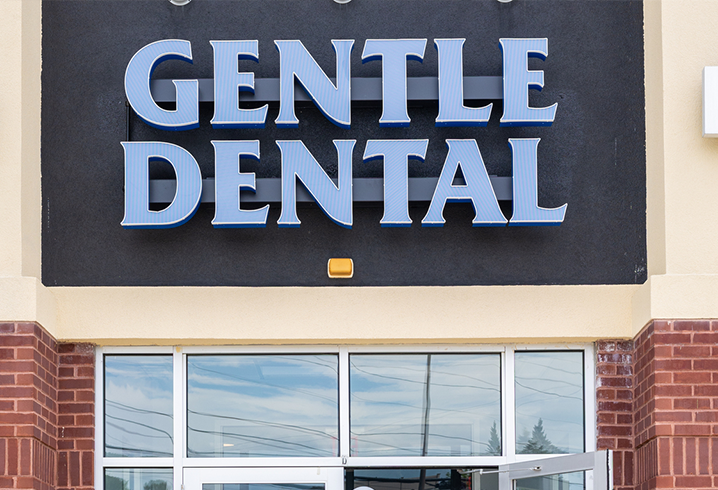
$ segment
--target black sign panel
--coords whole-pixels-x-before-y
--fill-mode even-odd
[[[504,4],[494,0],[353,0],[344,6],[329,0],[196,0],[180,8],[165,0],[43,0],[42,141],[43,249],[43,283],[49,286],[156,285],[286,286],[325,285],[365,286],[563,284],[632,284],[646,281],[645,115],[644,108],[643,6],[641,1],[519,0]],[[469,204],[448,204],[445,210],[446,225],[437,229],[420,226],[429,203],[411,203],[411,228],[381,228],[382,204],[355,203],[353,228],[339,228],[314,204],[299,205],[300,228],[277,228],[280,204],[272,204],[266,228],[213,229],[214,204],[202,204],[191,220],[178,228],[153,230],[123,229],[124,190],[123,141],[134,141],[164,141],[182,146],[196,157],[204,178],[214,177],[214,153],[210,140],[260,140],[261,162],[242,163],[242,170],[264,178],[280,178],[280,155],[275,140],[301,140],[330,175],[336,176],[337,156],[332,139],[356,139],[352,171],[355,178],[383,178],[382,161],[361,162],[368,139],[429,139],[426,161],[409,163],[409,177],[438,177],[446,157],[446,139],[476,139],[490,175],[511,177],[509,138],[542,138],[538,150],[539,205],[548,208],[568,204],[565,220],[559,227],[472,227],[473,210]],[[272,102],[264,129],[212,129],[212,102],[200,102],[200,128],[174,133],[151,128],[127,109],[123,83],[126,65],[138,49],[159,39],[191,40],[194,64],[177,61],[162,62],[153,76],[160,79],[204,79],[213,77],[213,53],[209,40],[259,40],[259,63],[242,61],[241,71],[253,71],[256,78],[279,78],[279,56],[273,40],[300,39],[328,75],[334,76],[335,60],[331,39],[355,39],[351,77],[381,77],[381,62],[360,63],[365,39],[428,38],[424,62],[407,61],[409,77],[437,77],[436,38],[464,38],[464,76],[502,76],[501,38],[548,38],[548,59],[530,59],[529,69],[544,71],[545,89],[531,91],[530,104],[537,108],[559,103],[554,124],[549,127],[499,127],[502,103],[497,99],[487,127],[436,127],[437,101],[409,104],[410,127],[380,128],[381,103],[354,103],[350,130],[335,126],[311,103],[298,105],[299,128],[276,128],[278,105]],[[326,269],[328,258],[351,257],[356,267],[353,279],[328,279]],[[151,178],[172,177],[169,165],[151,168]],[[511,218],[511,201],[501,202],[505,217]],[[470,101],[469,105],[484,105],[488,101]]]

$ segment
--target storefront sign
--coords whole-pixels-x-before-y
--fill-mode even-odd
[[[476,139],[446,139],[447,153],[429,208],[422,220],[422,226],[444,226],[443,212],[447,202],[471,202],[475,212],[472,226],[527,226],[560,225],[564,220],[567,204],[552,209],[538,206],[538,138],[507,138],[512,155],[513,215],[508,221],[501,211]],[[154,142],[122,142],[125,154],[125,215],[121,225],[126,228],[170,228],[183,224],[194,215],[202,199],[202,173],[194,155],[177,144]],[[351,129],[351,53],[355,40],[332,40],[336,58],[336,82],[331,81],[300,40],[274,40],[280,59],[279,115],[274,122],[277,127],[296,128],[300,124],[295,112],[295,79],[326,118],[340,128]],[[281,154],[282,211],[277,222],[279,227],[298,227],[301,223],[296,212],[296,187],[298,178],[328,217],[338,225],[351,229],[353,222],[352,154],[357,140],[333,140],[338,158],[338,183],[334,183],[301,140],[275,140]],[[154,128],[169,131],[191,130],[199,126],[199,80],[172,80],[176,90],[176,109],[163,109],[153,99],[150,83],[154,69],[165,60],[178,59],[192,63],[191,42],[183,40],[160,40],[138,50],[127,66],[124,85],[127,99],[140,119]],[[503,111],[500,126],[550,126],[556,118],[557,103],[537,108],[529,105],[529,89],[543,89],[543,70],[528,70],[528,57],[547,59],[548,38],[500,38],[499,44],[503,57]],[[214,112],[211,122],[213,128],[265,128],[268,107],[239,108],[239,91],[254,92],[254,73],[238,71],[238,60],[246,59],[259,62],[258,40],[242,41],[210,41],[214,52]],[[265,227],[270,206],[252,210],[242,209],[240,195],[242,190],[256,191],[255,173],[240,171],[240,158],[260,159],[259,140],[212,140],[215,156],[215,213],[212,225],[223,228]],[[380,127],[408,127],[411,123],[407,109],[407,60],[423,61],[427,39],[367,39],[361,56],[362,62],[380,61],[382,65],[382,113],[378,123]],[[388,227],[410,227],[408,188],[410,160],[425,161],[428,139],[368,139],[365,144],[363,162],[382,158],[384,171],[384,214],[379,224]],[[465,107],[463,91],[463,39],[434,39],[438,57],[438,110],[435,127],[487,126],[494,104],[478,107]],[[161,210],[150,210],[149,163],[155,158],[170,163],[176,176],[176,194],[170,205]],[[466,183],[455,186],[454,179],[460,171]]]
[[[43,0],[42,128],[42,281],[51,286],[235,286],[250,287],[640,284],[646,281],[644,2],[540,0],[469,0],[353,1],[349,3],[285,0],[197,0],[180,9],[165,0],[107,0],[100,2]],[[329,258],[352,258],[353,278],[341,281],[327,277]]]

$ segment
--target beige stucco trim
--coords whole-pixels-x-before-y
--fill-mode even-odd
[[[28,277],[41,277],[41,220],[42,212],[40,150],[41,86],[41,0],[22,0],[22,82],[21,88],[22,116],[21,160],[22,164],[21,178],[22,182],[21,211],[22,275]]]
[[[7,0],[0,3],[0,43],[3,47],[3,68],[0,72],[0,144],[0,227],[2,234],[0,241],[0,276],[22,276],[22,216],[21,212],[23,191],[22,182],[22,86],[22,48],[23,10],[22,0]]]
[[[633,321],[632,336],[635,336],[651,319],[713,319],[718,318],[718,274],[704,274],[700,275],[666,275],[654,276],[636,292],[632,303]]]
[[[43,286],[37,278],[25,277],[0,277],[0,322],[15,321],[28,321],[37,322],[44,326],[49,333],[57,337],[57,321],[55,296],[52,290]]]
[[[3,47],[3,68],[0,72],[0,168],[0,277],[39,277],[41,262],[41,194],[40,171],[40,140],[41,0],[3,0],[0,4],[0,43]]]
[[[718,161],[718,139],[702,137],[702,71],[705,66],[718,66],[718,3],[713,0],[663,0],[662,25],[663,74],[664,168],[665,198],[666,273],[670,275],[689,275],[718,274]]]
[[[664,154],[663,72],[662,2],[658,0],[644,0],[644,50],[646,113],[646,168],[647,234],[648,275],[665,274],[666,264]]]
[[[86,340],[108,344],[145,343],[233,343],[416,342],[504,342],[508,341],[581,342],[608,337],[628,338],[631,334],[631,299],[638,286],[493,286],[489,287],[283,288],[206,288],[194,287],[172,288],[52,288],[58,307],[56,335],[65,340]]]

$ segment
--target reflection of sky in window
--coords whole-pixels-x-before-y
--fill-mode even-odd
[[[104,357],[105,380],[105,455],[109,457],[171,457],[173,453],[172,390],[172,356],[153,356],[119,355]]]
[[[350,355],[351,446],[351,455],[356,456],[458,456],[493,455],[490,439],[491,426],[496,423],[497,438],[494,450],[500,454],[500,356],[496,354],[458,355]],[[428,412],[428,436],[425,444],[423,439],[425,416]],[[427,367],[429,380],[427,393]]]
[[[188,457],[269,457],[306,456],[328,457],[338,455],[338,355],[224,355],[210,356],[196,355],[187,357],[188,395]]]
[[[105,469],[105,486],[104,490],[173,490],[173,469],[153,469],[149,468],[137,469],[114,469]]]
[[[584,451],[584,389],[583,352],[516,352],[515,357],[516,414],[517,453],[534,453],[539,452],[554,453],[575,453]],[[545,436],[542,446],[551,449],[544,451],[537,451],[530,449],[536,447],[534,433],[540,418]]]

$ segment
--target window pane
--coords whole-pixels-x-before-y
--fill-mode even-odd
[[[329,457],[338,455],[338,355],[290,355],[286,356],[248,355],[202,356],[188,356],[188,457],[279,457],[306,456]]]
[[[105,376],[104,380],[105,408],[105,457],[173,457],[172,356],[147,356],[125,355],[123,356],[104,356]]]
[[[351,456],[467,456],[501,455],[500,354],[456,354],[452,355],[423,354],[419,355],[350,355]]]
[[[105,469],[105,490],[173,490],[173,469],[151,469],[147,468],[139,469],[126,469]]]
[[[516,480],[516,490],[583,490],[586,488],[585,483],[585,472],[575,472],[564,474],[545,476]]]
[[[414,469],[359,469],[346,471],[346,490],[352,490],[362,487],[368,487],[374,490],[498,490],[498,477],[496,473],[481,475],[474,473],[463,474],[455,469],[442,469],[434,468],[422,469],[416,468]],[[497,470],[493,468],[489,470]]]
[[[516,421],[516,452],[522,454],[551,454],[584,452],[584,386],[583,352],[515,352]]]

